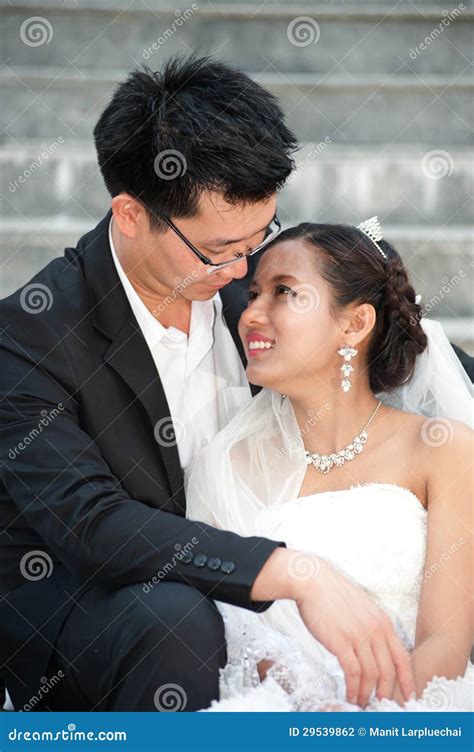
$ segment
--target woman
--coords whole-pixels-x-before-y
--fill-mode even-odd
[[[299,552],[294,558],[292,576],[302,579],[317,576],[317,556],[323,557],[368,591],[389,616],[412,657],[418,696],[404,705],[405,709],[472,709],[474,671],[468,656],[472,644],[470,535],[472,488],[472,388],[438,323],[421,319],[421,308],[398,253],[383,238],[376,217],[357,227],[306,223],[281,233],[260,259],[239,328],[248,359],[247,378],[264,389],[200,454],[188,479],[188,516],[245,535],[277,536]],[[221,700],[211,710],[282,710],[361,709],[346,701],[344,675],[338,661],[307,630],[293,601],[277,601],[262,615],[219,603],[225,622],[229,661],[221,676]],[[392,687],[391,700],[371,698],[367,710],[401,710],[404,702],[399,686]]]

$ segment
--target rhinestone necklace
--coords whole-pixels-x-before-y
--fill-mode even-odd
[[[367,429],[377,413],[382,403],[380,400],[360,433],[343,449],[337,452],[327,455],[315,453],[305,450],[305,453],[308,466],[312,464],[319,473],[327,474],[333,466],[341,467],[346,461],[350,461],[363,451],[368,438]]]

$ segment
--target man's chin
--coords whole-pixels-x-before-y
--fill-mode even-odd
[[[209,284],[203,283],[200,285],[196,285],[193,291],[192,298],[196,300],[202,300],[202,301],[211,299],[220,291],[227,286],[228,283],[223,284],[223,283],[211,285]]]

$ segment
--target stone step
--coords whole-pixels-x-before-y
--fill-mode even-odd
[[[362,218],[377,214],[388,224],[468,224],[472,218],[472,207],[469,200],[472,189],[472,173],[473,151],[465,148],[429,149],[414,146],[407,148],[393,146],[389,148],[345,147],[324,141],[305,145],[297,155],[297,167],[280,198],[280,212],[289,223],[316,218],[320,221],[336,221],[342,218],[357,223]],[[63,139],[46,142],[32,141],[13,146],[0,146],[0,168],[3,178],[4,192],[0,207],[0,217],[13,219],[25,215],[30,218],[85,219],[100,216],[110,201],[97,166],[94,148],[91,143]]]
[[[400,254],[409,271],[411,282],[417,294],[421,294],[426,310],[432,318],[448,317],[474,317],[474,302],[472,292],[474,285],[473,260],[473,233],[471,227],[448,228],[435,225],[428,227],[402,226],[386,226],[382,223],[385,238],[390,241]]]
[[[177,10],[175,3],[121,2],[89,2],[51,3],[3,3],[4,60],[26,66],[54,66],[84,72],[106,68],[130,68],[142,62],[158,68],[164,57],[194,49],[214,54],[246,70],[266,70],[274,65],[280,72],[361,73],[393,74],[402,64],[407,71],[460,75],[469,63],[474,15],[467,2],[446,12],[437,4],[375,3],[359,5],[278,2],[254,3],[186,3]]]
[[[285,74],[268,70],[253,77],[279,97],[287,115],[288,122],[302,142],[312,141],[317,133],[319,142],[327,138],[334,142],[346,144],[417,143],[436,146],[444,144],[465,145],[470,143],[472,121],[474,113],[474,81],[466,74],[457,77],[432,75],[393,75],[303,74]],[[4,68],[0,75],[2,91],[2,110],[0,116],[0,140],[5,144],[10,135],[16,139],[33,138],[52,140],[61,137],[66,141],[77,138],[89,139],[97,119],[111,97],[116,82],[126,77],[124,72],[102,71],[85,76],[60,69]]]
[[[471,149],[452,147],[441,149],[429,149],[419,146],[344,147],[327,141],[313,142],[304,146],[297,154],[297,167],[290,177],[279,201],[291,222],[313,217],[319,221],[352,221],[356,223],[377,213],[386,223],[395,225],[468,224],[472,221],[471,197],[473,153]]]
[[[230,12],[239,14],[260,13],[272,14],[286,12],[291,8],[293,15],[311,14],[316,12],[331,15],[342,12],[356,14],[383,14],[389,12],[404,12],[413,16],[423,14],[426,18],[447,6],[445,0],[378,0],[331,0],[331,4],[300,2],[269,0],[264,4],[259,0],[213,0],[213,8],[225,13]],[[42,10],[51,12],[59,9],[94,12],[125,12],[131,10],[136,12],[171,13],[176,11],[175,5],[166,0],[61,0],[16,0],[15,8],[24,11]],[[0,9],[12,8],[11,0],[0,0]],[[470,11],[470,3],[464,3],[464,12],[461,5],[458,18]],[[184,12],[184,7],[191,4],[186,2],[180,12]],[[444,17],[449,12],[445,10]]]
[[[396,226],[383,224],[384,235],[398,250],[408,267],[413,285],[417,293],[421,294],[428,313],[433,318],[473,317],[472,231],[468,228],[448,228],[440,226],[423,227],[415,226]],[[73,220],[46,217],[34,219],[3,220],[0,235],[0,298],[8,295],[27,281],[51,259],[63,253],[63,248],[75,245],[80,236],[92,228],[95,221]],[[285,222],[285,227],[292,223]]]

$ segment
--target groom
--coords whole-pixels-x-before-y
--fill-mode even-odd
[[[278,231],[276,193],[290,173],[295,142],[275,99],[243,74],[215,61],[193,58],[170,61],[160,73],[134,72],[119,86],[94,131],[100,170],[112,198],[111,210],[95,228],[36,275],[30,283],[0,303],[1,394],[0,545],[0,671],[17,710],[198,710],[218,697],[218,671],[226,662],[224,626],[213,599],[260,612],[277,598],[294,598],[308,626],[317,623],[318,637],[341,658],[354,699],[365,700],[378,679],[397,679],[408,692],[413,685],[406,655],[396,643],[391,627],[370,610],[368,597],[327,567],[315,582],[292,581],[285,542],[242,536],[187,520],[183,473],[199,450],[251,397],[237,325],[244,304],[252,260],[245,257]],[[384,667],[374,668],[376,645],[387,645]]]

